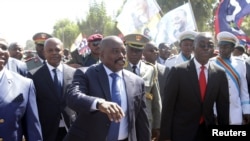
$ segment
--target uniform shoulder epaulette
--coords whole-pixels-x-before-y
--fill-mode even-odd
[[[236,60],[244,62],[244,59],[239,57],[234,57],[235,59]]]
[[[144,60],[143,61],[144,63],[149,65],[153,66],[155,65],[151,63]]]
[[[174,56],[172,56],[166,59],[169,60],[173,59],[177,57],[175,54]]]
[[[24,61],[27,62],[28,62],[34,59],[34,57],[32,57],[26,60]]]

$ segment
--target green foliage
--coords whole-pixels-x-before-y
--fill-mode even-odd
[[[116,27],[116,25],[115,23],[110,16],[107,16],[107,14],[104,2],[98,3],[94,1],[92,5],[90,7],[89,12],[86,17],[86,20],[78,20],[77,25],[78,25],[80,30],[83,34],[83,35],[88,36],[95,33],[99,33],[105,35],[103,36],[108,35],[117,34],[117,32],[119,32]]]
[[[71,21],[68,19],[64,19],[57,21],[55,25],[54,24],[53,36],[54,36],[60,39],[64,44],[64,48],[68,48],[69,49],[71,45],[80,32],[79,33],[79,29],[76,23]]]

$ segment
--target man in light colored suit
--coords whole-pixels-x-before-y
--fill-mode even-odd
[[[240,58],[231,55],[234,49],[234,48],[238,41],[237,37],[233,34],[229,32],[225,31],[224,31],[217,34],[217,37],[219,49],[219,55],[210,59],[211,62],[217,64],[225,70],[228,80],[229,93],[230,103],[230,124],[232,125],[236,125],[249,124],[250,122],[250,101],[248,89],[247,85],[246,72],[246,65],[244,60]]]
[[[66,106],[65,93],[66,89],[72,82],[75,69],[67,65],[62,62],[63,52],[63,43],[57,38],[50,38],[45,41],[44,48],[44,55],[46,60],[46,64],[42,66],[35,69],[31,70],[28,76],[33,79],[37,92],[37,98],[38,110],[42,129],[43,139],[46,141],[62,141],[66,134],[68,129],[75,119],[76,113],[72,110]],[[57,82],[57,85],[54,83]]]
[[[154,42],[150,41],[152,42],[146,43],[146,44],[143,51],[143,55],[145,60],[146,61],[150,63],[154,64],[157,70],[158,77],[158,81],[160,90],[161,98],[163,101],[164,93],[164,88],[167,78],[168,74],[170,69],[167,67],[157,62],[157,59],[159,54],[159,50]]]
[[[13,141],[21,141],[24,135],[26,140],[33,141],[43,141],[42,137],[41,128],[38,115],[36,99],[35,88],[32,80],[24,77],[5,68],[6,63],[8,62],[9,54],[7,48],[7,43],[4,39],[0,39],[0,87],[1,85],[0,92],[0,140]]]
[[[101,41],[100,48],[100,59],[102,63],[90,66],[88,69],[82,68],[77,69],[74,75],[73,85],[68,89],[67,104],[78,113],[78,117],[71,127],[64,141],[107,141],[109,136],[112,125],[116,123],[120,125],[114,141],[150,141],[150,132],[149,123],[147,115],[147,110],[145,102],[145,93],[143,80],[138,76],[124,69],[126,50],[122,40],[116,36],[107,36]],[[112,99],[114,94],[112,84],[114,81],[110,75],[111,74],[116,74],[118,78],[117,82],[119,90],[119,94],[121,103],[120,105]]]

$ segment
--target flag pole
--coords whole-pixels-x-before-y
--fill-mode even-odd
[[[199,31],[197,26],[194,14],[192,7],[191,1],[189,0],[188,1],[192,14],[192,17],[195,22],[194,21],[197,32]]]

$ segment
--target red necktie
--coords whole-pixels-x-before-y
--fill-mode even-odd
[[[203,102],[205,94],[206,88],[206,82],[205,71],[204,73],[205,66],[203,65],[200,67],[201,69],[199,76],[199,80],[200,88],[201,98]],[[202,115],[200,119],[200,124],[203,123],[204,119],[204,118]]]
[[[202,102],[204,99],[206,88],[206,82],[205,71],[204,73],[205,66],[203,65],[202,64],[200,73],[199,78],[200,90]]]

